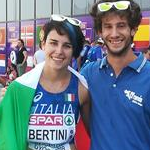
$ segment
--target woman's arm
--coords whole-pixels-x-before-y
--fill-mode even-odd
[[[79,82],[79,86],[78,91],[80,103],[80,110],[81,116],[87,132],[90,137],[90,132],[89,128],[90,120],[89,116],[90,114],[90,110],[91,100],[89,92],[87,88],[84,87],[86,86],[83,86],[81,82]]]

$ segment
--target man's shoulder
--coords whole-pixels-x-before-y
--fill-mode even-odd
[[[99,60],[97,61],[90,62],[86,65],[84,65],[86,66],[82,68],[81,71],[81,72],[88,71],[88,72],[93,73],[99,68],[101,60]]]
[[[145,69],[150,71],[150,61],[148,60],[146,60],[145,67],[144,66]]]

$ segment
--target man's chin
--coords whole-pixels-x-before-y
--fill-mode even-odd
[[[128,52],[126,50],[122,49],[120,50],[108,50],[108,54],[109,52],[112,56],[116,57],[119,57],[124,55]]]

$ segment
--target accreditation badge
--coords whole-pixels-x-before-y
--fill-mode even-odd
[[[55,149],[54,150],[56,149],[58,145],[62,145],[66,143],[68,143],[74,138],[75,132],[75,119],[74,114],[34,114],[30,116],[30,118],[28,132],[28,136],[29,146],[30,148],[33,144],[38,143],[49,144],[49,147],[54,148],[55,146]]]

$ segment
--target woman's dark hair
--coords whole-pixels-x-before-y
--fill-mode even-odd
[[[23,39],[18,39],[18,41],[20,41],[24,47],[24,43]]]
[[[44,36],[43,41],[45,42],[50,31],[54,29],[56,30],[59,35],[62,35],[67,34],[73,47],[73,57],[76,58],[78,57],[80,53],[83,48],[84,41],[84,37],[82,32],[79,26],[77,26],[73,25],[66,20],[61,22],[56,21],[52,20],[51,21],[46,23],[43,27],[44,32]]]
[[[101,12],[99,11],[97,6],[98,6],[99,3],[108,2],[117,2],[122,0],[99,0],[98,2],[94,4],[90,13],[90,14],[93,18],[94,22],[94,27],[96,31],[97,32],[102,30],[102,18],[109,14],[114,13],[120,16],[121,17],[126,17],[126,18],[131,29],[135,29],[133,28],[138,27],[141,21],[142,17],[142,15],[139,5],[132,0],[128,0],[130,3],[129,8],[125,10],[117,10],[116,8],[112,7],[109,11]]]
[[[42,49],[42,41],[39,41],[39,48]]]

